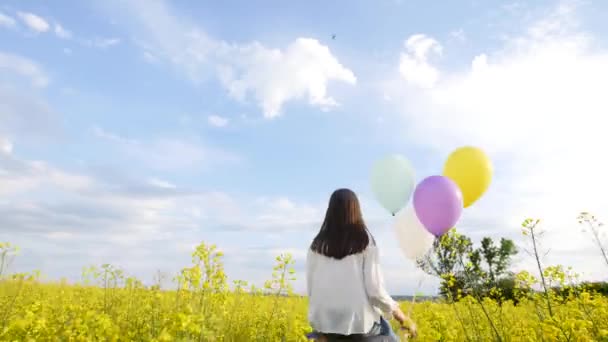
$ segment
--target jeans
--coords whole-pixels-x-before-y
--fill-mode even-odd
[[[381,316],[380,323],[374,323],[374,324],[372,328],[367,334],[367,336],[387,336],[391,338],[388,340],[395,341],[399,341],[398,337],[392,329],[389,322]]]
[[[380,322],[376,322],[372,327],[368,333],[364,334],[349,335],[329,334],[324,334],[328,341],[367,341],[390,342],[399,342],[400,340],[393,330],[388,321],[381,316]],[[310,339],[317,339],[321,334],[317,332],[306,335]]]

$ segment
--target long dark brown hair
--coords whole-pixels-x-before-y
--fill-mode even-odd
[[[349,255],[359,253],[366,249],[370,242],[371,236],[371,243],[375,244],[373,237],[366,227],[362,215],[358,198],[354,192],[348,189],[339,189],[334,191],[330,198],[324,221],[319,232],[313,241],[310,248],[317,253],[339,260]]]

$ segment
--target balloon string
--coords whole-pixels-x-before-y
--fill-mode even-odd
[[[416,303],[416,300],[417,294],[422,285],[423,281],[424,280],[423,275],[420,275],[418,281],[418,285],[416,290],[414,294],[412,299],[411,304],[408,310],[408,316],[411,316],[412,311],[415,303]]]

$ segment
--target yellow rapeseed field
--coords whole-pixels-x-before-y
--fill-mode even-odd
[[[214,247],[201,244],[193,254],[193,266],[184,269],[176,279],[178,290],[164,290],[157,286],[146,286],[109,265],[84,270],[82,284],[42,283],[37,274],[20,274],[4,275],[0,283],[0,341],[306,341],[306,333],[311,331],[306,318],[307,298],[292,295],[290,283],[296,275],[291,268],[293,261],[289,255],[279,256],[271,278],[262,289],[247,286],[242,280],[229,283],[223,271],[220,254]],[[480,302],[470,296],[455,303],[433,302],[403,303],[404,312],[410,311],[418,325],[419,341],[608,341],[608,299],[583,291],[574,291],[566,298],[542,294],[522,297],[517,307],[510,302],[501,304],[485,298]],[[556,267],[548,269],[545,275],[549,280],[564,284],[568,273]],[[530,286],[535,280],[529,273],[523,273],[517,276],[521,285]],[[12,249],[9,244],[1,244],[0,249],[3,264]]]

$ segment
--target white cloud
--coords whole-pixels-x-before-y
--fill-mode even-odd
[[[26,77],[30,79],[32,84],[37,87],[45,87],[49,84],[49,79],[46,74],[38,64],[26,58],[13,54],[0,52],[0,69],[4,69],[9,71]]]
[[[3,27],[11,29],[16,27],[16,21],[11,17],[1,12],[0,13],[0,27]]]
[[[127,145],[135,145],[140,143],[136,140],[134,140],[122,137],[118,135],[107,131],[100,127],[96,126],[92,129],[94,135],[100,138],[102,138],[113,142],[122,144]]]
[[[554,12],[538,21],[519,36],[509,38],[499,51],[489,51],[473,58],[470,65],[459,71],[442,71],[442,79],[435,78],[433,88],[419,89],[393,89],[391,96],[402,100],[407,124],[402,126],[407,130],[406,135],[419,144],[433,147],[444,155],[460,145],[476,145],[486,150],[495,162],[495,180],[485,197],[472,208],[465,211],[465,221],[471,218],[493,216],[496,227],[487,227],[495,234],[509,235],[519,231],[517,223],[529,216],[544,218],[548,243],[557,249],[567,247],[582,251],[587,249],[576,222],[578,212],[584,210],[594,211],[601,218],[608,219],[608,201],[600,189],[608,188],[608,163],[604,157],[607,99],[604,92],[605,81],[608,77],[608,49],[599,47],[590,33],[580,30],[576,24],[576,13],[572,7],[561,5]],[[564,254],[555,254],[552,260],[570,263]]]
[[[27,194],[41,187],[45,187],[49,188],[78,193],[90,188],[92,180],[88,177],[63,171],[41,161],[25,161],[21,160],[9,153],[10,154],[0,154],[0,191],[4,198],[19,194]],[[28,202],[23,202],[21,208],[25,208],[29,206]]]
[[[443,146],[454,143],[481,142],[491,151],[508,150],[524,146],[548,149],[553,149],[557,142],[550,139],[540,139],[535,133],[553,138],[576,135],[577,146],[588,141],[579,139],[589,134],[580,134],[577,130],[587,131],[596,129],[591,123],[604,120],[597,114],[606,104],[599,87],[603,76],[608,72],[605,62],[608,57],[608,51],[592,49],[589,38],[580,32],[556,33],[560,26],[551,31],[538,34],[560,23],[541,21],[542,26],[536,25],[528,30],[529,34],[512,39],[503,50],[493,54],[485,53],[473,58],[470,67],[462,71],[449,73],[435,88],[422,91],[410,91],[410,95],[421,100],[412,102],[414,107],[425,112],[407,111],[424,129],[439,133],[434,141]],[[559,139],[559,144],[563,146],[568,139]]]
[[[79,268],[90,263],[117,262],[131,271],[139,272],[143,268],[135,262],[117,260],[116,256],[124,254],[126,246],[129,251],[146,243],[151,250],[164,250],[168,246],[160,241],[172,238],[174,232],[186,232],[198,227],[198,222],[182,210],[203,202],[205,194],[183,195],[173,189],[160,189],[156,186],[137,183],[133,184],[108,183],[90,176],[71,172],[57,168],[44,162],[21,160],[15,157],[0,154],[0,190],[3,199],[0,204],[2,226],[7,228],[0,232],[0,240],[7,239],[24,247],[25,259],[39,257],[33,268],[40,268],[55,279],[64,275],[76,280]],[[43,261],[57,254],[57,249],[51,246],[61,241],[67,242],[63,249],[77,258],[77,264],[63,258],[56,258],[53,265]],[[157,259],[155,267],[165,267],[164,256]],[[130,254],[138,259],[143,264],[141,256]],[[37,248],[39,244],[46,245],[43,249]],[[192,235],[181,237],[192,240]]]
[[[31,61],[14,55],[0,53],[0,154],[10,154],[13,149],[13,144],[25,141],[29,143],[48,143],[60,133],[61,128],[55,112],[39,95],[39,91],[29,85],[42,86],[48,82],[44,71]]]
[[[64,28],[58,23],[56,23],[55,26],[54,30],[56,35],[60,38],[65,39],[70,39],[73,37],[72,33]]]
[[[154,64],[158,62],[158,59],[152,52],[148,51],[144,51],[143,54],[143,58],[149,63]]]
[[[110,38],[100,38],[99,37],[92,39],[84,40],[84,44],[87,46],[102,49],[106,49],[117,45],[121,43],[121,39],[119,38],[114,37]]]
[[[105,48],[113,46],[118,44],[122,41],[118,38],[107,38],[103,39],[100,39],[96,41],[95,45],[101,48]]]
[[[429,63],[429,58],[433,55],[440,55],[442,51],[441,45],[434,39],[422,34],[417,34],[408,38],[405,43],[405,47],[406,51],[401,53],[400,59],[399,72],[406,81],[412,84],[425,88],[431,88],[438,80],[440,75],[439,70]]]
[[[450,37],[451,37],[456,40],[462,42],[466,41],[466,35],[463,29],[458,29],[450,32]]]
[[[157,169],[178,169],[191,167],[199,164],[204,161],[207,156],[206,152],[201,146],[176,139],[162,139],[146,142],[142,142],[132,139],[122,137],[99,128],[95,128],[94,132],[96,136],[110,141],[116,144],[120,151],[125,154],[134,159],[144,163],[149,167]]]
[[[18,140],[23,141],[48,143],[50,139],[57,136],[61,129],[59,120],[57,120],[56,113],[39,95],[37,91],[28,85],[24,86],[19,86],[17,81],[15,86],[6,85],[0,82],[0,136],[3,136],[14,142]],[[9,75],[1,65],[0,68],[0,75],[4,76]],[[0,66],[2,63],[2,54],[0,54]],[[26,80],[31,81],[27,75]]]
[[[187,140],[180,138],[161,138],[142,141],[123,137],[113,133],[104,130],[98,127],[93,127],[93,134],[99,138],[112,142],[118,150],[120,154],[125,156],[132,160],[137,160],[147,167],[159,170],[171,170],[186,169],[197,167],[207,166],[213,163],[232,163],[241,161],[240,157],[227,151],[206,146],[199,142]]]
[[[327,110],[338,105],[336,100],[326,94],[329,81],[340,81],[350,84],[356,84],[356,78],[352,71],[343,66],[331,52],[327,46],[323,45],[316,39],[304,38],[298,38],[283,51],[276,49],[269,49],[258,43],[254,43],[229,50],[226,60],[233,60],[229,65],[224,65],[221,70],[220,79],[231,95],[238,99],[243,99],[250,92],[262,108],[265,117],[270,118],[279,116],[283,105],[288,101],[304,98],[308,100],[309,104]]]
[[[43,18],[35,14],[26,12],[18,12],[18,15],[25,25],[32,30],[41,33],[47,32],[50,28],[49,23]]]
[[[13,146],[12,142],[8,139],[0,136],[0,153],[9,154],[11,154],[13,150]]]
[[[208,116],[208,122],[211,126],[220,127],[224,127],[228,125],[229,121],[227,118],[216,115],[212,115]]]
[[[165,61],[189,77],[193,82],[198,83],[210,77],[217,76],[231,96],[239,100],[246,100],[250,95],[261,108],[266,118],[273,118],[279,116],[285,103],[298,100],[305,100],[311,105],[326,111],[338,105],[338,101],[327,94],[329,83],[336,81],[352,85],[356,84],[356,78],[353,72],[341,64],[328,47],[311,38],[298,38],[286,47],[282,49],[268,47],[256,42],[244,44],[233,44],[210,37],[200,28],[183,17],[174,14],[166,1],[143,2],[139,1],[129,1],[122,4],[121,12],[130,14],[124,20],[133,25],[141,37],[139,44],[145,52],[150,53],[157,59]]]
[[[177,187],[173,184],[169,182],[159,179],[155,178],[153,178],[149,180],[149,184],[155,186],[162,188],[169,189],[176,189]]]
[[[17,261],[18,270],[39,269],[54,279],[64,276],[77,281],[81,267],[91,264],[111,263],[147,280],[159,269],[174,274],[189,263],[189,253],[198,242],[215,243],[226,252],[226,267],[232,279],[245,277],[260,286],[262,280],[270,276],[275,253],[288,252],[295,255],[299,268],[303,266],[303,255],[309,238],[318,228],[320,216],[313,206],[283,197],[273,198],[240,197],[218,192],[202,192],[182,187],[154,177],[143,181],[132,179],[126,180],[114,172],[111,177],[97,177],[91,174],[69,171],[46,162],[21,159],[17,156],[0,154],[0,225],[7,228],[0,231],[0,241],[8,240],[23,247],[23,254]],[[265,237],[273,233],[280,238]],[[297,289],[303,291],[301,281]],[[306,237],[304,241],[300,236],[303,232]]]
[[[325,204],[307,205],[297,204],[285,197],[277,197],[275,198],[260,198],[256,201],[255,206],[259,207],[258,211],[254,214],[256,225],[259,229],[281,229],[280,226],[303,227],[314,227],[318,229],[324,214]]]

